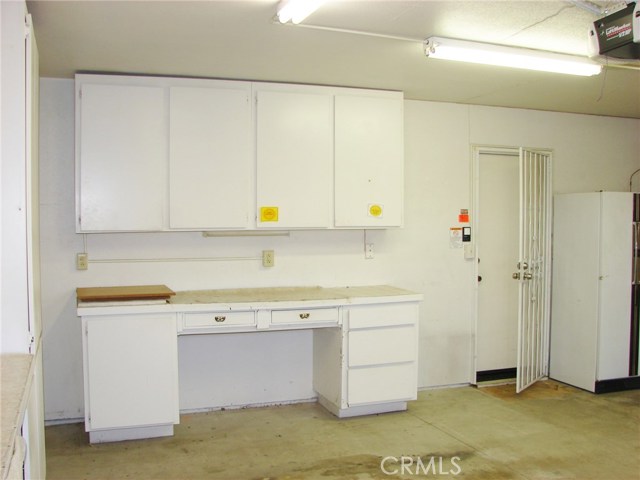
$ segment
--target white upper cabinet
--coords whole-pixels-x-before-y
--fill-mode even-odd
[[[252,158],[250,84],[241,82],[231,82],[223,84],[228,88],[170,87],[169,182],[169,225],[171,229],[244,229],[249,226],[251,193],[253,187],[251,162]]]
[[[157,231],[163,229],[167,194],[167,147],[166,136],[167,126],[166,103],[164,89],[152,86],[85,83],[77,86],[77,126],[79,130],[77,180],[79,188],[77,192],[77,230],[82,232],[103,231]]]
[[[403,221],[403,109],[402,96],[397,94],[392,96],[335,95],[335,227],[386,227],[401,226]]]
[[[332,193],[333,127],[333,110],[332,97],[329,93],[264,91],[257,91],[257,226],[263,228],[327,228],[331,226]]]
[[[80,74],[76,75],[76,200],[78,232],[104,232],[201,230],[380,228],[403,226],[403,93],[348,88],[183,78]]]

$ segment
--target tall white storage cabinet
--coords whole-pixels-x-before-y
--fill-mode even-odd
[[[550,377],[563,382],[597,393],[639,387],[638,366],[638,348],[637,307],[633,305],[634,219],[634,194],[625,192],[600,192],[556,195],[554,205],[553,275],[550,356]]]
[[[0,300],[2,320],[0,324],[0,347],[2,370],[0,393],[2,400],[2,463],[0,475],[4,479],[14,473],[21,479],[43,479],[46,475],[44,421],[40,272],[38,123],[39,101],[39,85],[38,52],[32,19],[27,10],[26,2],[22,1],[0,1],[0,98],[0,148],[2,157],[0,199],[2,221],[0,231],[1,262],[0,269]]]

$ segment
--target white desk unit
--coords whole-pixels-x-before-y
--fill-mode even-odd
[[[330,288],[308,287],[195,291],[179,292],[166,304],[79,304],[77,311],[82,320],[85,411],[85,428],[92,443],[173,435],[173,425],[179,422],[177,337],[181,335],[234,333],[302,329],[313,329],[313,386],[320,404],[339,417],[344,417],[405,410],[408,401],[417,398],[418,305],[423,295],[388,286]]]

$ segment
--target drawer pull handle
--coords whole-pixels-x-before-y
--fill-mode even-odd
[[[310,317],[310,313],[300,313],[299,316],[302,319],[308,319]]]
[[[215,321],[220,323],[225,321],[226,320],[226,316],[216,316],[214,317]]]

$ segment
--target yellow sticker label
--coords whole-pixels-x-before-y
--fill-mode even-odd
[[[278,207],[272,206],[260,207],[260,222],[278,222]]]
[[[368,211],[370,216],[375,217],[381,217],[383,213],[383,206],[378,204],[371,204],[369,205],[369,209]]]

